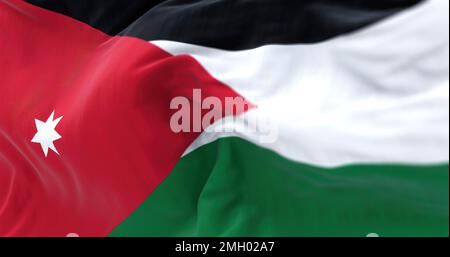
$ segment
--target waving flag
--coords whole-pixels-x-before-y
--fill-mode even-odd
[[[373,233],[383,236],[448,236],[449,214],[449,2],[445,0],[384,0],[380,1],[314,0],[291,1],[287,0],[196,0],[140,1],[0,0],[0,236],[364,236]],[[243,99],[245,109],[227,105],[229,99]],[[183,128],[175,117],[189,115]],[[188,106],[188,112],[182,113],[179,106]]]

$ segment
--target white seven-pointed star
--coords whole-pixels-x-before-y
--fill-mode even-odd
[[[35,122],[37,131],[33,138],[30,142],[40,143],[46,157],[47,157],[48,151],[49,148],[59,155],[59,154],[53,142],[61,138],[61,136],[57,133],[55,129],[57,125],[63,117],[62,116],[53,121],[54,115],[54,111],[53,111],[47,121],[43,122],[35,118]]]

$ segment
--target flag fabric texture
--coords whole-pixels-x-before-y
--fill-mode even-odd
[[[188,0],[142,1],[0,0],[0,236],[364,236],[373,233],[383,236],[449,236],[449,2],[445,0],[384,0],[376,1],[342,0]],[[194,106],[201,105],[192,93],[201,89],[201,100],[214,97],[226,106],[226,98],[240,97],[251,103],[248,109],[219,111],[220,121],[198,131],[178,132],[171,128],[170,121],[175,112],[170,106],[174,97],[184,97]],[[261,130],[260,119],[275,124],[274,131]],[[273,141],[260,140],[270,132],[276,132]],[[198,118],[208,117],[208,111],[202,109]]]

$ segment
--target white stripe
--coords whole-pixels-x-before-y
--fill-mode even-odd
[[[199,61],[208,72],[231,87],[249,100],[257,104],[259,108],[246,113],[248,117],[265,117],[279,125],[279,139],[273,143],[260,143],[258,133],[247,132],[235,133],[203,133],[186,152],[221,137],[238,136],[275,151],[288,158],[298,161],[320,166],[331,167],[355,163],[403,163],[420,164],[448,162],[449,146],[449,2],[445,0],[431,0],[358,32],[315,45],[271,45],[245,51],[226,51],[169,41],[156,41],[150,42],[175,55],[189,54]],[[242,120],[235,122],[229,121],[227,126],[244,126]]]

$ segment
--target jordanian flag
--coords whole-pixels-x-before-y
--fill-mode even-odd
[[[29,0],[0,0],[0,236],[357,236],[449,236],[449,0],[169,0],[165,1]]]

